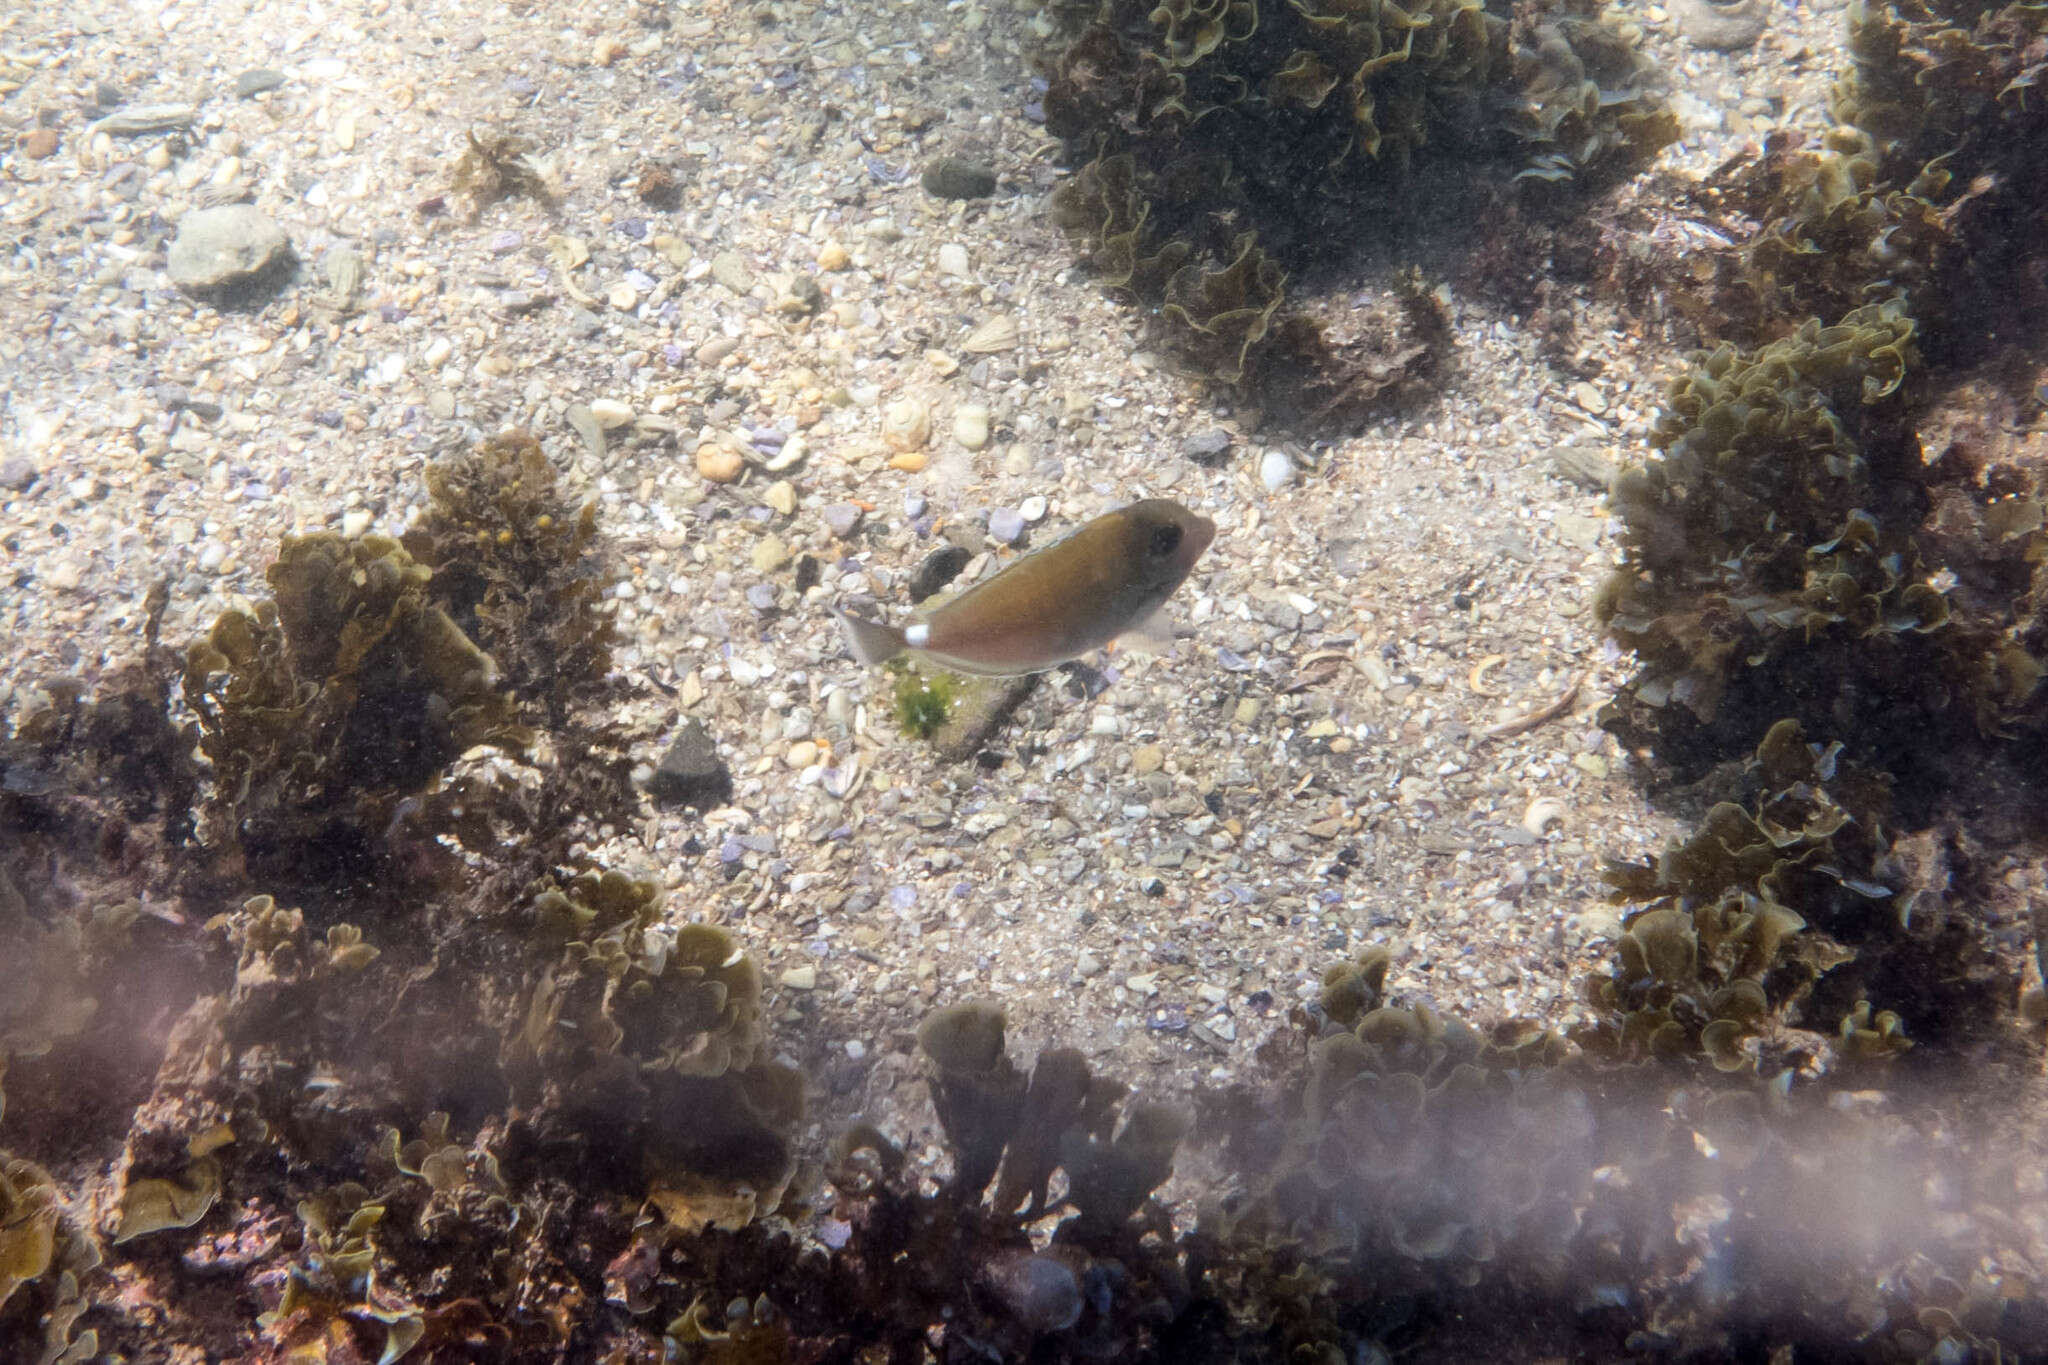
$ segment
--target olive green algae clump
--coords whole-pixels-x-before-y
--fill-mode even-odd
[[[471,747],[486,743],[519,753],[531,737],[497,682],[495,665],[429,597],[430,571],[388,537],[321,534],[286,539],[267,575],[275,599],[224,613],[187,654],[183,695],[200,717],[200,749],[213,766],[213,792],[201,838],[241,849],[260,864],[312,863],[324,856],[347,860],[389,822],[399,802],[433,788],[447,764]]]
[[[1911,687],[1914,671],[1884,654],[1915,652],[1914,639],[1946,621],[1942,595],[1918,576],[1910,538],[1923,509],[1917,444],[1904,424],[1903,384],[1912,358],[1913,324],[1894,306],[1855,311],[1833,328],[1811,323],[1791,336],[1748,353],[1724,344],[1675,382],[1651,436],[1662,457],[1619,474],[1609,499],[1623,523],[1626,559],[1597,602],[1603,622],[1644,664],[1610,713],[1626,739],[1655,731],[1672,760],[1684,762],[1694,731],[1753,725],[1753,711],[1787,695],[1803,699],[1807,720],[1832,729],[1839,693],[1869,681]]]
[[[1316,267],[1331,242],[1356,238],[1362,223],[1409,223],[1449,204],[1468,210],[1519,185],[1535,196],[1565,183],[1601,183],[1644,163],[1678,133],[1655,88],[1654,73],[1619,27],[1579,3],[1509,9],[1472,0],[1427,0],[1417,8],[1384,3],[1099,0],[1051,5],[1069,41],[1050,61],[1045,120],[1077,171],[1054,195],[1054,213],[1081,241],[1103,284],[1155,311],[1167,342],[1194,371],[1264,391],[1293,415],[1323,421],[1426,386],[1446,341],[1427,316],[1386,319],[1368,336],[1347,339],[1288,305],[1290,282]]]

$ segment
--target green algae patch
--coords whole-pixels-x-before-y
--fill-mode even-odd
[[[961,681],[955,675],[943,672],[928,674],[908,664],[892,663],[889,671],[893,677],[892,705],[899,730],[908,737],[929,740],[951,720],[955,701],[961,691]]]

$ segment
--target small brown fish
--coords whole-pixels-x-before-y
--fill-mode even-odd
[[[1011,676],[1043,671],[1096,649],[1145,622],[1180,585],[1214,537],[1215,524],[1169,499],[1147,499],[1106,514],[939,605],[925,617],[900,628],[834,610],[852,652],[863,664],[876,665],[906,651],[916,652],[955,672],[986,676]]]

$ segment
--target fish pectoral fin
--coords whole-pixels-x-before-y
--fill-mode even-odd
[[[1136,654],[1162,655],[1170,651],[1175,639],[1172,623],[1163,607],[1153,611],[1116,637],[1111,643],[1116,649]]]
[[[836,607],[829,608],[840,626],[848,649],[859,662],[867,666],[879,665],[903,652],[907,644],[901,629],[855,615]]]

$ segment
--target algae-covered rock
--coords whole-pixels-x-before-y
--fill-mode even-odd
[[[977,1201],[1001,1168],[992,1212],[1002,1219],[1047,1213],[1047,1190],[1055,1169],[1065,1169],[1069,1187],[1066,1200],[1079,1215],[1064,1226],[1064,1234],[1085,1242],[1114,1236],[1170,1174],[1173,1154],[1188,1130],[1189,1117],[1171,1105],[1126,1105],[1120,1127],[1117,1111],[1127,1089],[1120,1083],[1094,1076],[1082,1055],[1070,1049],[1049,1049],[1039,1057],[1027,1078],[1006,1053],[1004,1010],[990,1002],[970,1001],[936,1010],[918,1026],[918,1047],[935,1064],[934,1102],[954,1153],[955,1173],[950,1188]]]
[[[610,699],[606,682],[615,635],[610,616],[601,606],[609,575],[595,549],[596,503],[568,498],[538,441],[524,430],[510,430],[484,440],[472,450],[428,465],[425,477],[430,498],[426,516],[404,536],[405,550],[432,573],[431,596],[489,654],[506,691],[543,707],[550,724],[560,726],[577,707]]]
[[[34,1163],[0,1151],[0,1310],[4,1308],[19,1287],[46,1274],[55,1260],[59,1216],[54,1185],[47,1173]]]
[[[231,608],[187,654],[183,695],[200,717],[200,749],[213,765],[213,792],[205,807],[206,837],[238,846],[259,863],[289,864],[294,877],[331,859],[346,864],[388,825],[399,802],[430,790],[456,756],[481,743],[520,752],[531,737],[499,685],[494,664],[427,595],[431,572],[388,537],[321,534],[286,538],[267,576],[276,596],[249,609]]]
[[[1926,579],[1911,539],[1921,513],[1917,449],[1903,420],[1914,325],[1895,304],[1858,309],[1830,328],[1814,323],[1750,353],[1723,345],[1675,383],[1651,437],[1661,456],[1618,474],[1609,498],[1624,526],[1625,562],[1595,603],[1603,621],[1643,664],[1605,716],[1632,743],[1654,734],[1669,759],[1683,766],[1717,748],[1754,743],[1783,695],[1800,697],[1808,723],[1831,728],[1848,689],[1864,692],[1855,705],[1864,723],[1887,724],[1868,693],[1874,686],[1886,707],[1910,710],[1922,699],[1924,637],[1947,621],[1947,603]]]
[[[1283,408],[1318,420],[1365,405],[1387,385],[1328,347],[1288,303],[1287,281],[1363,220],[1415,217],[1419,207],[1480,199],[1479,177],[1520,175],[1533,192],[1555,182],[1596,180],[1639,164],[1676,136],[1676,122],[1655,93],[1650,69],[1618,26],[1576,3],[1508,16],[1477,0],[1432,0],[1405,8],[1387,2],[1258,4],[1247,0],[1104,0],[1054,5],[1070,41],[1055,59],[1044,103],[1048,130],[1062,138],[1077,172],[1053,196],[1054,215],[1075,234],[1104,285],[1157,312],[1166,342],[1196,372],[1257,388],[1276,383]],[[1292,393],[1293,375],[1318,371],[1322,395]]]
[[[525,990],[518,1029],[506,1042],[502,1059],[516,1098],[540,1106],[552,1129],[636,1152],[641,1171],[677,1224],[721,1222],[687,1212],[711,1199],[744,1199],[747,1209],[772,1210],[795,1168],[791,1137],[804,1108],[803,1077],[766,1056],[760,968],[725,931],[702,923],[660,928],[658,892],[652,884],[611,872],[589,873],[539,888],[531,901],[537,943],[548,956]]]

